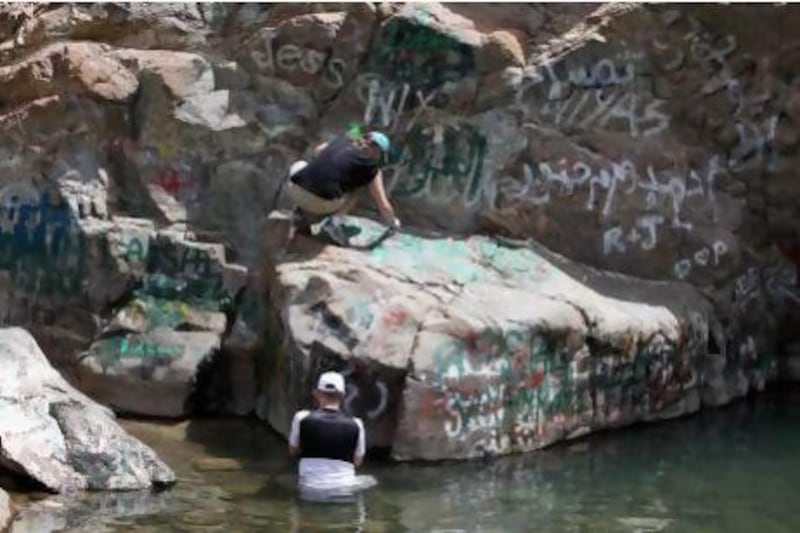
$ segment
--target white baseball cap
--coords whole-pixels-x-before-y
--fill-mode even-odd
[[[320,391],[324,392],[344,394],[345,392],[345,381],[343,376],[337,372],[324,372],[319,378],[317,388]]]

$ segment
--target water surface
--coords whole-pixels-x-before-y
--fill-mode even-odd
[[[262,424],[239,420],[198,420],[170,425],[125,421],[125,428],[155,448],[180,477],[174,489],[157,494],[89,495],[77,501],[55,496],[32,504],[14,531],[368,531],[600,531],[737,532],[800,531],[800,392],[783,392],[689,418],[605,433],[532,454],[471,463],[397,464],[371,461],[362,471],[377,476],[381,485],[348,504],[315,504],[298,501],[294,493],[294,468],[286,457],[284,443]],[[208,457],[233,457],[244,467],[236,471],[207,471],[197,461]]]

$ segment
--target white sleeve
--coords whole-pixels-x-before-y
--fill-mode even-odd
[[[366,443],[365,432],[363,424],[360,418],[355,417],[354,419],[359,428],[359,432],[356,450],[354,455],[363,457],[365,455],[366,447]]]
[[[302,410],[297,412],[294,416],[292,422],[289,437],[289,445],[296,447],[299,447],[300,429],[300,423],[310,412],[306,410]]]

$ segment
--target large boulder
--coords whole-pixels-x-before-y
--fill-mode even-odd
[[[200,370],[214,355],[220,344],[220,334],[211,332],[177,331],[166,328],[158,328],[143,334],[120,334],[98,340],[92,344],[87,355],[81,361],[77,383],[82,390],[97,400],[119,412],[151,416],[170,417],[181,417],[193,411],[190,400]]]
[[[31,478],[50,490],[61,492],[73,490],[133,490],[173,484],[176,476],[157,456],[153,450],[129,435],[117,425],[113,413],[93,401],[67,383],[51,366],[31,335],[21,328],[0,329],[0,362],[4,371],[0,375],[0,467]]]
[[[274,345],[264,355],[264,392],[258,413],[285,434],[294,410],[306,406],[316,377],[325,370],[341,370],[347,377],[346,409],[365,420],[370,446],[392,447],[393,456],[400,459],[446,459],[525,451],[606,428],[677,416],[698,410],[705,398],[706,382],[713,386],[715,406],[762,385],[769,365],[753,364],[751,357],[766,359],[768,354],[709,353],[710,334],[720,335],[709,304],[689,285],[671,282],[657,283],[594,271],[552,254],[538,246],[504,243],[487,237],[426,238],[402,232],[368,252],[328,246],[298,237],[283,254],[274,254],[269,298]],[[374,222],[350,217],[344,227],[354,242],[368,242],[381,232]]]

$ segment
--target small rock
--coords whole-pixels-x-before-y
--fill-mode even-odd
[[[214,457],[212,458],[203,458],[195,460],[192,464],[195,469],[202,471],[232,471],[244,469],[244,465],[236,459],[230,458]]]
[[[672,521],[672,519],[641,517],[623,517],[616,520],[623,525],[634,529],[639,532],[656,532],[661,531],[668,527]]]

